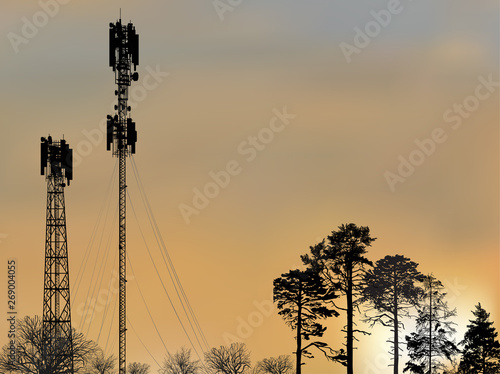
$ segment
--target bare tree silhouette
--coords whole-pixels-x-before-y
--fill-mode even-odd
[[[116,358],[112,355],[106,357],[104,353],[101,349],[98,349],[96,353],[93,356],[89,363],[86,367],[85,374],[111,374],[115,372]]]
[[[205,353],[205,361],[207,368],[215,373],[230,374],[241,374],[250,368],[251,363],[250,360],[250,355],[245,344],[243,343],[232,343],[229,347],[225,346],[220,346],[220,348],[213,348],[209,351]]]
[[[257,373],[262,374],[292,374],[293,370],[293,363],[291,357],[287,355],[282,355],[278,357],[265,358],[257,363],[256,368]]]
[[[0,370],[3,372],[16,372],[26,374],[56,374],[61,373],[66,366],[63,362],[50,360],[53,366],[47,368],[47,361],[43,354],[42,325],[42,319],[38,316],[32,317],[26,316],[18,323],[17,330],[16,357],[12,359],[9,345],[4,346],[0,355]],[[86,339],[82,333],[77,332],[72,330],[74,373],[81,372],[82,368],[91,360],[93,355],[97,350],[97,345],[92,341]]]
[[[169,351],[164,359],[162,367],[158,370],[159,374],[195,374],[199,372],[201,367],[199,360],[191,361],[191,350],[184,347],[182,347],[180,351],[178,351],[174,354],[172,354]]]
[[[127,365],[127,373],[130,374],[149,374],[150,370],[150,365],[143,363],[133,362]]]

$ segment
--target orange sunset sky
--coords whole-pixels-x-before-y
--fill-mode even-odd
[[[114,73],[108,65],[108,24],[117,20],[121,7],[123,21],[133,21],[140,36],[140,78],[131,88],[132,117],[137,124],[138,142],[134,160],[164,241],[209,345],[220,346],[230,334],[248,345],[253,361],[294,352],[294,336],[275,311],[264,310],[272,299],[272,280],[300,264],[299,256],[341,224],[350,222],[369,227],[376,240],[366,256],[373,262],[389,254],[403,254],[419,264],[420,272],[433,273],[447,287],[450,306],[458,308],[456,340],[461,340],[474,305],[480,302],[500,329],[499,180],[499,6],[496,0],[445,0],[441,1],[221,0],[226,6],[217,10],[212,0],[131,1],[3,0],[0,15],[1,83],[0,192],[0,306],[0,344],[7,344],[7,260],[17,259],[18,316],[42,314],[46,184],[39,172],[40,136],[64,137],[75,152],[74,180],[66,190],[66,203],[73,324],[110,353],[118,354],[115,279],[118,230],[116,222],[118,180],[111,177],[117,161],[107,151],[100,126],[114,103]],[[183,313],[153,234],[129,160],[128,255],[130,259],[128,289],[128,361],[148,362],[155,374],[166,351],[191,346],[176,317],[153,266],[154,262],[181,318]],[[389,329],[374,328],[371,336],[361,337],[355,356],[355,373],[390,373],[386,345]],[[193,206],[193,197],[229,164],[237,172],[196,214],[183,216],[181,207]],[[304,373],[343,373],[344,367],[328,362],[318,353],[314,360],[305,360]],[[339,349],[345,314],[327,321],[326,342]],[[184,318],[196,352],[202,357],[202,350]],[[162,338],[162,342],[146,310],[138,284]],[[290,118],[272,120],[285,109]]]

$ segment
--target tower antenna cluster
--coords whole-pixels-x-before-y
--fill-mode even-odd
[[[50,136],[41,139],[41,175],[46,175],[47,189],[45,260],[42,337],[43,373],[74,374],[74,354],[71,320],[69,274],[64,189],[73,179],[72,151],[64,139],[56,141]],[[116,113],[107,116],[107,148],[119,161],[119,374],[126,374],[126,161],[126,157],[135,153],[137,138],[136,126],[129,115],[131,109],[128,105],[128,89],[132,81],[137,81],[139,76],[136,70],[139,60],[139,39],[133,23],[122,24],[120,11],[120,20],[109,25],[109,64],[113,69],[115,76],[117,103],[114,107]]]
[[[72,162],[72,152],[65,140],[55,141],[49,136],[41,139],[41,175],[46,175],[47,189],[45,259],[42,334],[42,350],[44,368],[46,373],[64,373],[73,374],[73,342],[71,322],[69,273],[64,190],[67,182],[68,187],[73,177]]]
[[[135,153],[137,138],[136,125],[129,116],[131,109],[128,105],[128,89],[132,81],[137,81],[139,76],[135,69],[139,63],[139,39],[133,23],[122,24],[121,18],[115,23],[109,23],[109,65],[115,73],[117,103],[114,108],[116,114],[107,116],[107,150],[112,151],[113,156],[117,157],[119,161],[119,374],[126,374],[126,240],[126,157]]]

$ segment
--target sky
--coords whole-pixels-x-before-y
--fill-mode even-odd
[[[101,124],[114,109],[114,74],[108,64],[108,24],[120,18],[134,23],[140,38],[139,80],[131,86],[130,101],[138,133],[137,154],[128,163],[128,329],[127,360],[149,363],[155,373],[166,352],[193,345],[201,357],[202,351],[179,303],[140,193],[144,190],[165,245],[209,346],[219,346],[234,338],[247,344],[253,361],[294,352],[293,334],[272,308],[272,281],[283,273],[301,266],[299,257],[345,222],[369,227],[375,240],[366,255],[373,262],[387,255],[403,254],[419,264],[419,271],[434,274],[447,288],[449,305],[457,308],[457,341],[461,339],[473,308],[479,301],[500,329],[499,174],[499,29],[499,4],[492,0],[395,1],[259,0],[109,1],[105,2],[58,0],[22,1],[4,0],[0,17],[2,61],[0,95],[2,136],[0,140],[0,229],[1,279],[6,279],[7,260],[17,259],[17,316],[42,314],[46,184],[39,172],[39,143],[42,136],[66,139],[74,151],[74,180],[65,190],[72,303],[72,324],[117,356],[116,280],[118,231],[116,222],[117,200],[116,158],[106,151]],[[360,338],[355,355],[355,373],[390,373],[386,342],[391,332],[383,328],[368,329],[372,335]],[[304,373],[343,373],[341,365],[329,363],[319,353],[314,360],[305,360]],[[340,348],[345,315],[326,321],[325,341]],[[0,324],[0,344],[7,343],[7,283],[0,287],[5,312]],[[188,339],[168,299],[167,292],[186,330]]]

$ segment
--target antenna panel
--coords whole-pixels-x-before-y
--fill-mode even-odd
[[[44,138],[41,143],[41,175],[45,175],[45,170],[47,166],[48,152],[48,145],[46,140]]]
[[[113,118],[109,118],[108,116],[107,123],[107,149],[108,151],[111,150],[111,145],[113,142],[113,127],[114,122]]]
[[[117,46],[116,37],[116,32],[115,25],[111,23],[110,25],[109,34],[109,66],[114,68],[112,69],[115,70],[116,60],[116,50]]]

